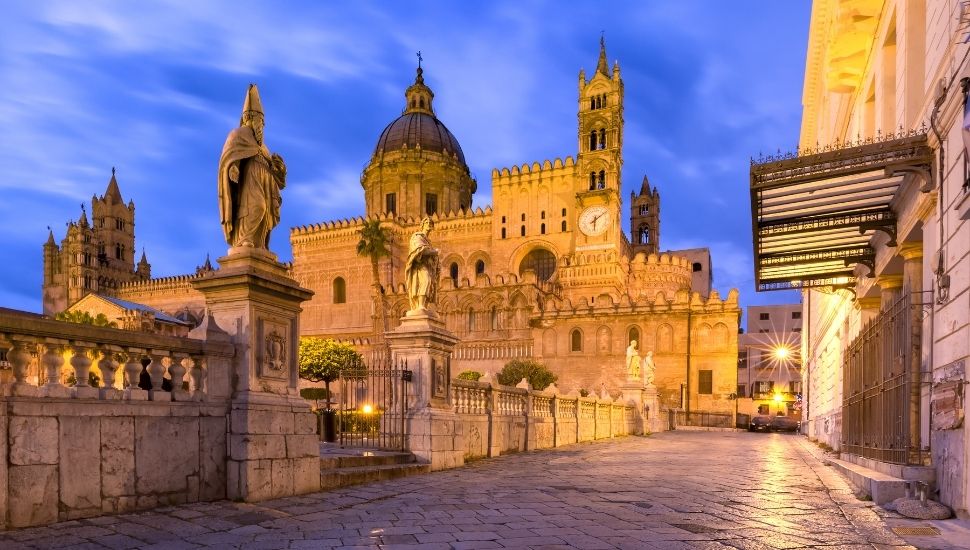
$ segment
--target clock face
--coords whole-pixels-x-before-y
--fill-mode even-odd
[[[599,205],[597,206],[591,206],[582,211],[579,217],[578,224],[580,230],[587,236],[599,236],[606,232],[609,226],[611,219],[610,212],[606,206]]]

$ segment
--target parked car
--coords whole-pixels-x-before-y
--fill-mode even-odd
[[[796,420],[788,416],[776,416],[771,418],[769,426],[772,431],[783,432],[797,432],[799,429],[799,422]]]
[[[751,418],[748,427],[748,431],[752,432],[759,431],[770,431],[770,426],[772,419],[772,417],[768,415],[756,415]]]

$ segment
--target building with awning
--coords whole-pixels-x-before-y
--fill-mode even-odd
[[[908,479],[927,479],[941,502],[964,514],[970,506],[970,429],[964,417],[970,356],[970,160],[970,118],[967,97],[970,86],[970,9],[958,10],[964,20],[954,26],[952,11],[922,0],[817,0],[813,3],[803,95],[803,115],[799,150],[751,160],[750,187],[755,286],[757,291],[800,290],[802,294],[803,425],[809,438],[839,450],[841,459],[861,469]]]

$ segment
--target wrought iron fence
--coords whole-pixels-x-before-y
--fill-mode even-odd
[[[675,411],[675,421],[677,426],[713,427],[728,428],[732,428],[734,421],[732,413],[721,413],[698,411]]]
[[[346,366],[336,384],[340,403],[337,413],[337,427],[340,445],[346,446],[393,450],[405,450],[405,419],[410,374],[405,360],[396,365],[385,355],[375,352],[368,361]]]
[[[921,325],[924,304],[923,293],[907,293],[864,325],[858,336],[849,344],[843,358],[843,393],[841,438],[843,451],[876,460],[898,464],[922,464],[926,453],[920,442],[920,393]]]

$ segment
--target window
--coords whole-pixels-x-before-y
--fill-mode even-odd
[[[562,217],[568,216],[567,215],[567,209],[565,208],[563,208],[561,212]]]
[[[567,230],[567,223],[566,221],[562,221],[561,224],[561,230],[562,232],[566,232]]]
[[[521,216],[521,221],[525,222],[524,221],[526,220],[526,216],[525,213],[522,213]]]
[[[770,314],[766,312],[759,314],[759,320],[764,321],[770,320]]]
[[[457,263],[452,263],[449,268],[450,277],[457,288],[458,285],[458,280],[459,268]]]
[[[469,333],[475,330],[475,316],[473,308],[468,308],[467,313],[467,329]]]
[[[524,237],[525,235],[526,237],[526,229],[525,225],[522,225],[520,229],[520,235]]]
[[[597,149],[597,134],[595,130],[594,130],[590,132],[589,139],[589,149],[592,151]]]
[[[545,234],[546,232],[546,227],[545,223],[542,223],[540,226],[540,234]]]
[[[789,384],[789,392],[793,394],[796,394],[801,393],[801,382],[799,381],[790,381]]]
[[[793,311],[790,317],[794,320],[800,320],[802,317],[802,312],[800,311]]]
[[[589,190],[594,190],[596,186],[596,176],[595,172],[591,172],[590,174],[589,185]]]
[[[345,281],[341,276],[334,279],[332,286],[333,296],[333,304],[341,304],[346,303],[346,285]]]
[[[801,327],[796,327],[792,329],[792,332],[798,333],[802,331]]]
[[[482,260],[478,260],[475,265],[475,271],[476,275],[483,275],[485,272],[485,262]]]
[[[699,272],[703,271],[703,265],[699,262],[693,262],[692,265],[692,272]]]
[[[570,339],[571,344],[569,349],[573,352],[582,352],[583,348],[582,333],[579,329],[575,329],[571,332]]]
[[[501,239],[505,239],[506,237],[506,230],[507,229],[503,228],[501,230]]]
[[[640,332],[638,327],[631,327],[628,331],[628,344],[634,340],[638,342],[638,344],[642,344],[640,337]]]
[[[598,174],[598,186],[597,184],[598,189],[604,189],[605,187],[605,171],[601,170],[600,170]]]
[[[503,216],[501,218],[501,223],[506,223],[506,218],[507,217]]]
[[[427,215],[432,215],[437,213],[438,204],[438,200],[437,194],[431,193],[426,193],[425,200],[425,210]]]
[[[596,109],[595,98],[591,98],[590,101],[590,110],[594,110]]]
[[[541,211],[540,215],[540,219],[544,219],[546,218],[546,214],[545,211]]]
[[[115,249],[115,258],[121,260],[119,259],[123,259],[124,247],[120,244],[116,244]]]
[[[530,269],[535,271],[537,279],[544,281],[549,280],[555,272],[556,262],[556,258],[552,253],[545,249],[540,248],[532,251],[525,257],[520,265],[519,274],[522,275],[526,270]]]
[[[760,394],[766,394],[773,393],[773,381],[756,381],[754,391]]]
[[[770,409],[769,405],[765,404],[762,404],[758,406],[758,414],[761,415],[765,415],[770,414]]]
[[[698,395],[710,395],[713,393],[712,388],[712,378],[713,370],[698,370]]]
[[[738,351],[737,369],[744,369],[748,367],[748,356],[746,348]]]
[[[736,396],[739,397],[747,397],[746,392],[746,385],[744,384],[738,384],[737,387],[737,391]]]
[[[642,215],[647,215],[649,212],[649,206],[645,204],[641,204],[639,207],[639,215],[644,216]]]
[[[116,229],[119,230],[124,230],[125,228],[125,224],[124,220],[120,219],[116,219]]]
[[[649,244],[650,241],[649,236],[649,226],[643,223],[638,230],[637,240],[637,244],[643,244],[641,245]]]
[[[396,214],[396,193],[388,193],[385,197],[385,212],[389,214]]]
[[[498,312],[496,306],[492,306],[490,313],[490,330],[494,331],[498,330]]]
[[[606,148],[606,138],[605,129],[600,129],[599,131],[598,148],[599,149],[601,150]]]

